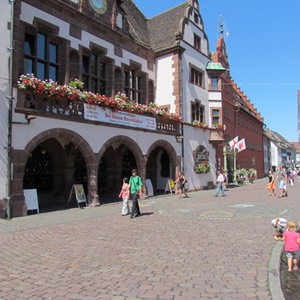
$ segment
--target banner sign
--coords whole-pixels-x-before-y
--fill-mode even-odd
[[[156,123],[156,119],[152,117],[143,116],[143,115],[134,114],[123,112],[112,112],[111,110],[100,107],[94,105],[84,104],[84,118],[88,120],[103,122],[120,125],[130,126],[132,127],[153,130],[157,129]]]

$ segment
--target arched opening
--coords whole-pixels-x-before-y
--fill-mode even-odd
[[[146,178],[151,180],[152,186],[153,184],[153,189],[155,194],[160,194],[164,193],[168,180],[169,179],[175,179],[175,174],[176,164],[175,157],[169,148],[168,144],[164,145],[164,143],[158,143],[158,145],[153,148],[148,155],[146,170]]]
[[[52,157],[46,147],[40,145],[35,148],[27,162],[25,169],[24,180],[23,185],[24,189],[36,189],[42,192],[49,191],[53,190],[53,172],[54,174],[53,166],[53,162]]]
[[[84,187],[86,195],[88,194],[87,171],[86,164],[82,154],[74,144],[70,143],[63,147],[59,141],[54,137],[42,142],[36,146],[30,155],[26,163],[23,180],[23,189],[37,189],[38,201],[40,212],[64,209],[68,208],[68,199],[70,195],[73,184],[82,184]],[[75,206],[78,204],[74,201],[70,201],[69,206]]]
[[[103,154],[100,161],[98,171],[98,186],[99,196],[101,199],[101,203],[117,201],[118,200],[117,195],[122,184],[122,179],[126,177],[130,178],[132,169],[137,167],[136,159],[132,151],[124,144],[121,144],[116,148],[111,145]]]
[[[132,169],[137,168],[136,161],[134,156],[130,149],[126,149],[124,152],[122,164],[122,178],[126,177],[129,178],[132,174]]]

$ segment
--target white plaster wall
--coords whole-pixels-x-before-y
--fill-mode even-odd
[[[184,173],[187,178],[188,182],[188,188],[192,189],[199,188],[206,186],[209,181],[215,182],[216,178],[216,168],[215,170],[216,162],[216,155],[215,148],[209,142],[210,134],[210,130],[205,130],[191,126],[184,126],[184,136],[185,140],[184,149]],[[209,153],[209,162],[212,168],[211,172],[204,174],[196,174],[193,169],[194,165],[193,153],[199,145],[204,146]]]
[[[183,90],[183,117],[186,122],[190,123],[194,120],[191,120],[191,101],[200,100],[202,104],[206,107],[205,112],[205,118],[207,123],[209,121],[208,98],[208,79],[207,74],[205,69],[209,59],[205,56],[183,42],[181,45],[186,47],[186,49],[182,56],[182,74]],[[190,73],[191,65],[202,71],[204,75],[204,88],[195,85],[190,83]]]
[[[8,101],[6,97],[9,96],[8,82],[9,74],[9,52],[7,48],[10,47],[10,31],[6,29],[9,21],[10,23],[11,6],[9,0],[2,0],[0,3],[1,18],[0,19],[0,34],[1,38],[0,49],[1,64],[0,73],[0,133],[0,200],[7,197],[7,145],[8,121]]]
[[[164,105],[171,105],[170,110],[170,112],[174,113],[175,111],[175,98],[173,95],[173,79],[174,81],[173,74],[174,70],[172,67],[173,62],[171,53],[170,55],[163,56],[156,60],[156,102],[159,106]]]
[[[272,142],[270,143],[271,155],[271,164],[272,166],[276,166],[278,168],[279,164],[280,165],[278,149],[276,145]]]
[[[147,60],[140,57],[130,52],[123,50],[123,57],[115,56],[114,53],[114,45],[104,40],[92,35],[86,31],[82,31],[82,39],[80,40],[69,35],[70,24],[37,8],[26,3],[22,2],[21,5],[21,14],[20,18],[21,20],[30,24],[33,24],[34,17],[38,17],[46,21],[59,27],[59,31],[58,36],[59,36],[71,41],[71,47],[78,50],[80,45],[89,48],[91,42],[92,42],[108,49],[107,56],[114,59],[116,65],[120,67],[122,63],[129,65],[130,60],[136,61],[141,64],[142,71],[148,73],[150,79],[154,80],[154,71],[148,70]]]
[[[209,100],[214,101],[221,101],[222,99],[222,93],[220,92],[211,92],[210,90],[209,95]]]
[[[194,33],[201,38],[201,50],[207,57],[208,55],[208,43],[207,39],[206,39],[203,31],[193,23],[191,22],[190,22],[185,26],[184,31],[183,40],[187,42],[189,44],[193,46],[194,44]]]

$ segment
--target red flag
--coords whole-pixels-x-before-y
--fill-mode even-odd
[[[238,142],[235,146],[235,147],[237,150],[237,152],[239,152],[246,149],[245,139],[244,138]]]

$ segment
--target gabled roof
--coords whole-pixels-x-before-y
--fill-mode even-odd
[[[300,152],[300,143],[298,142],[290,142],[291,145],[295,148],[297,152]]]
[[[131,37],[132,38],[139,43],[147,47],[150,47],[150,42],[148,30],[148,21],[147,19],[135,4],[132,0],[124,0],[121,7],[125,13],[129,28],[129,33]]]
[[[274,143],[279,147],[283,149],[287,149],[292,147],[292,146],[283,136],[276,132],[269,129],[266,129],[266,134],[270,140]]]
[[[150,19],[147,19],[132,0],[124,0],[122,4],[122,8],[125,12],[128,23],[130,36],[137,42],[157,52],[176,46],[178,43],[178,34],[181,38],[182,29],[182,23],[185,18],[187,9],[192,6],[188,1],[180,5],[166,11]]]
[[[265,118],[261,117],[260,113],[257,112],[257,110],[246,96],[233,80],[231,80],[231,81],[233,88],[237,94],[238,96],[239,97],[235,97],[235,101],[236,101],[240,104],[240,108],[245,110],[246,111],[250,114],[251,114],[257,119],[261,122],[264,123],[264,119]]]
[[[186,12],[190,4],[186,2],[165,12],[158,15],[149,20],[148,25],[150,40],[151,48],[155,51],[160,51],[178,45],[178,34],[182,34],[182,22],[186,16]]]

